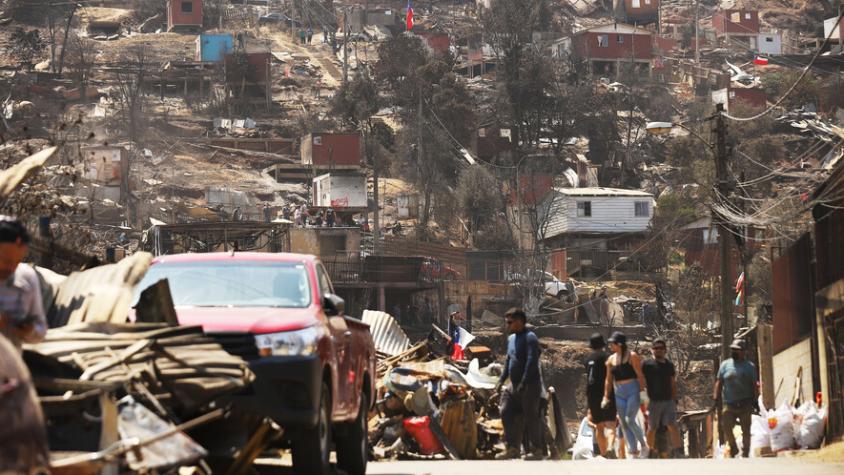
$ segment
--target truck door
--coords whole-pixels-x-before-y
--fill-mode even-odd
[[[352,356],[352,331],[346,323],[344,316],[330,318],[329,326],[331,330],[334,348],[336,377],[332,386],[334,415],[339,418],[346,418],[355,406],[351,401],[354,397],[355,381],[354,371],[351,362]],[[333,292],[333,287],[323,266],[320,262],[316,268],[321,296]]]

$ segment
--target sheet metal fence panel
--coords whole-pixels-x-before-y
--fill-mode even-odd
[[[373,338],[376,350],[391,356],[399,354],[410,348],[411,342],[396,320],[389,314],[381,311],[365,310],[362,318],[363,322],[368,324]]]

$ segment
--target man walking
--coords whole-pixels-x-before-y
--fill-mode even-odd
[[[610,397],[606,407],[601,406],[605,386],[606,374],[606,362],[609,355],[605,350],[606,344],[604,337],[599,333],[594,333],[590,338],[590,347],[592,351],[585,361],[587,373],[587,382],[586,391],[588,412],[587,416],[596,438],[600,455],[607,457],[608,449],[612,447],[614,441],[607,438],[606,432],[609,428],[614,435],[615,430],[616,412],[614,397]]]
[[[47,324],[42,299],[40,282],[34,269],[27,265],[20,265],[28,251],[29,235],[22,222],[16,218],[0,215],[0,331],[19,351],[23,343],[37,343],[44,339],[47,329]]]
[[[724,361],[719,368],[713,394],[713,400],[716,406],[720,396],[722,399],[722,410],[720,416],[722,430],[725,434],[730,447],[730,456],[735,457],[738,451],[733,429],[737,420],[740,425],[742,433],[742,456],[747,459],[750,448],[750,433],[751,417],[758,398],[758,374],[755,365],[745,359],[745,341],[736,338],[731,345],[731,358]]]
[[[658,430],[664,427],[668,430],[674,457],[682,457],[683,451],[677,419],[676,405],[677,391],[675,372],[675,368],[672,362],[666,358],[667,350],[666,342],[660,338],[656,338],[652,344],[652,350],[654,357],[643,362],[642,369],[646,382],[648,395],[650,402],[648,406],[648,423],[647,442],[650,449],[651,458],[656,458],[660,455],[656,445],[656,438]]]
[[[540,400],[542,392],[542,386],[539,363],[540,349],[537,336],[526,328],[526,314],[522,309],[512,308],[504,314],[506,328],[509,334],[506,363],[497,387],[504,386],[500,401],[500,407],[507,448],[505,452],[496,457],[500,459],[511,459],[520,457],[520,447],[526,433],[532,452],[526,456],[525,460],[539,460],[543,458],[540,412]]]

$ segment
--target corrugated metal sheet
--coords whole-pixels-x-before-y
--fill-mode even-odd
[[[72,274],[55,287],[55,295],[53,305],[46,313],[51,328],[73,323],[90,322],[126,323],[133,297],[134,288],[143,277],[148,269],[153,257],[150,253],[139,252],[115,264],[105,265]]]
[[[364,310],[362,320],[369,325],[376,350],[391,356],[399,354],[410,348],[411,343],[409,338],[391,315],[381,311]]]
[[[56,152],[57,148],[55,146],[43,150],[23,160],[17,164],[0,172],[0,199],[4,199],[9,195],[29,176],[37,170],[41,168],[48,159]]]

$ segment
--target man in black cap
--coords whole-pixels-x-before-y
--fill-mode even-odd
[[[510,308],[504,316],[508,333],[507,358],[497,389],[509,381],[501,392],[500,407],[507,449],[504,453],[500,454],[497,458],[506,459],[518,458],[521,454],[520,447],[526,432],[531,448],[531,453],[526,456],[525,460],[539,460],[543,459],[542,428],[540,417],[540,401],[542,393],[542,385],[539,360],[540,350],[537,336],[526,328],[526,314],[521,308]]]
[[[722,362],[718,372],[713,394],[713,402],[717,405],[718,400],[722,397],[722,410],[720,416],[722,430],[725,434],[730,447],[730,456],[735,457],[738,451],[733,429],[737,420],[741,427],[742,435],[742,454],[744,458],[748,458],[750,446],[750,433],[751,417],[759,395],[758,380],[758,373],[754,364],[745,358],[745,342],[740,339],[735,339],[730,346],[732,357]]]
[[[612,429],[611,434],[615,433],[616,409],[614,397],[610,397],[610,401],[606,407],[601,406],[605,386],[606,374],[606,362],[609,355],[605,350],[606,344],[603,336],[599,333],[594,333],[590,338],[590,347],[592,351],[585,361],[587,373],[587,384],[586,389],[588,413],[587,417],[593,428],[601,456],[607,456],[608,448],[612,446],[612,441],[607,438],[605,429]]]
[[[682,443],[677,422],[676,402],[677,396],[676,373],[674,365],[667,357],[667,345],[665,339],[657,338],[652,343],[652,350],[654,358],[645,360],[642,364],[642,369],[647,385],[647,391],[650,402],[648,406],[648,423],[647,440],[652,458],[657,458],[660,453],[657,448],[657,432],[662,428],[667,429],[672,445],[673,455],[679,458],[683,455]]]

